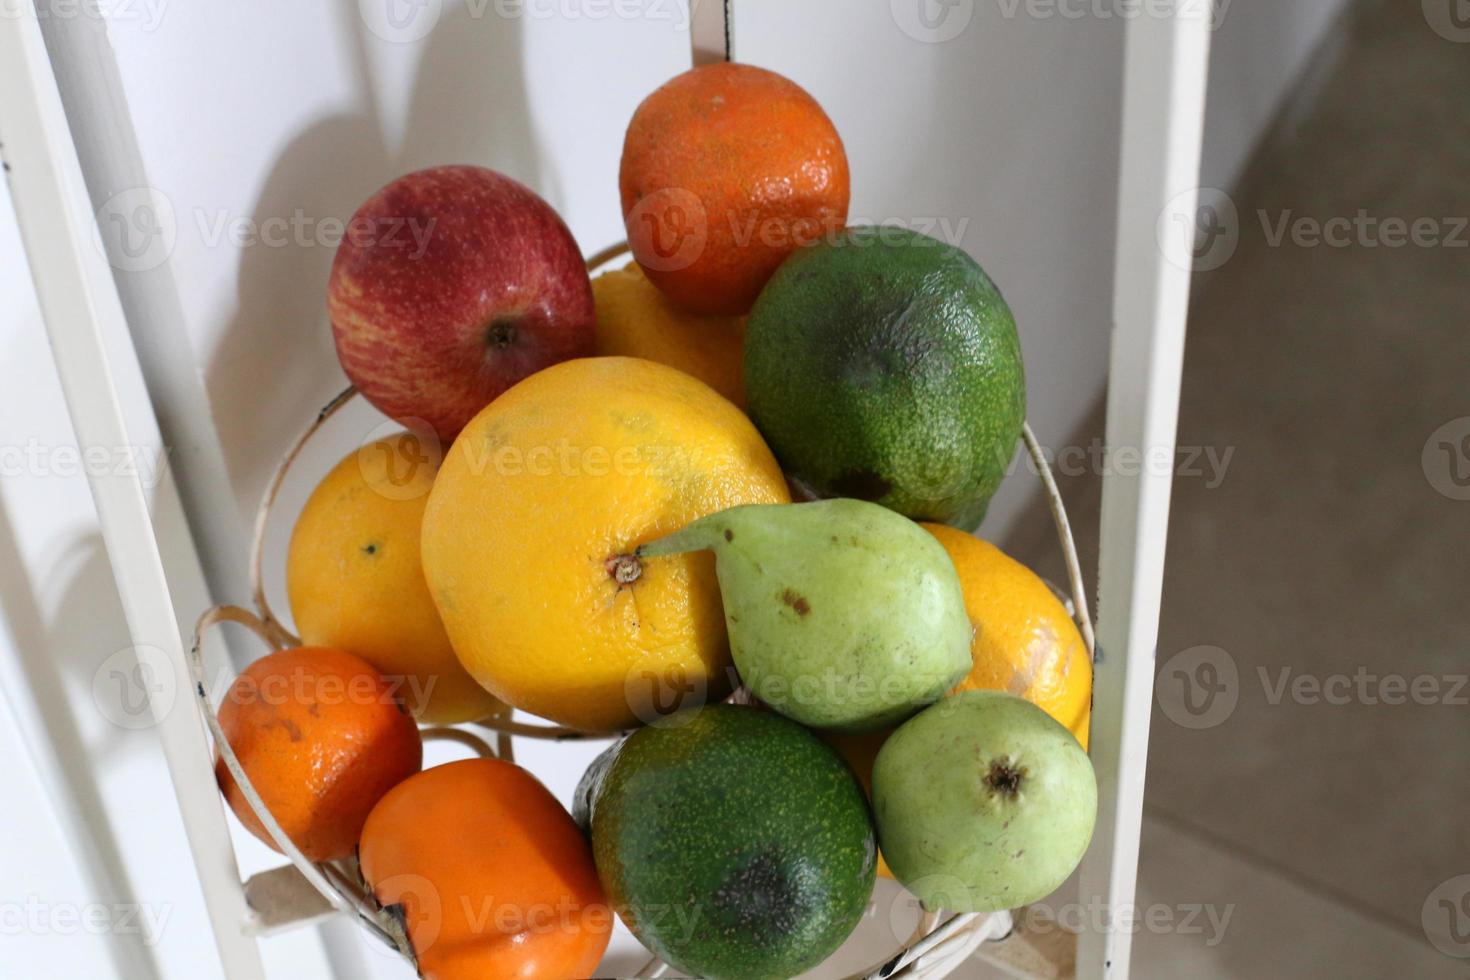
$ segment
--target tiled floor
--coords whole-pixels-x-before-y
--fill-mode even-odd
[[[1470,43],[1453,43],[1432,31],[1417,1],[1360,3],[1346,45],[1329,65],[1307,111],[1289,114],[1236,194],[1241,239],[1231,259],[1198,282],[1186,358],[1179,444],[1232,454],[1222,480],[1180,474],[1176,480],[1159,659],[1163,671],[1174,655],[1205,645],[1224,652],[1192,652],[1237,675],[1210,728],[1185,727],[1155,706],[1140,884],[1141,902],[1177,911],[1199,903],[1233,911],[1223,930],[1145,929],[1136,940],[1136,977],[1309,978],[1470,977],[1470,915],[1438,905],[1440,883],[1470,871],[1470,685],[1459,687],[1470,668],[1470,502],[1456,476],[1470,471],[1470,354]],[[1095,567],[1098,481],[1085,476],[1067,487],[1087,568]],[[1011,551],[1062,582],[1045,517],[1041,513],[1007,542]],[[1314,244],[1305,220],[1349,219],[1346,245]],[[1421,223],[1420,244],[1393,245],[1396,219]],[[1465,958],[1448,957],[1429,944],[1427,929]],[[1102,432],[1100,411],[1081,439]],[[1177,696],[1166,676],[1160,700]],[[1445,934],[1453,913],[1462,932]]]

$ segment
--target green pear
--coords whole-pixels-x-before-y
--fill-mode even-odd
[[[954,694],[904,723],[883,745],[872,768],[872,800],[882,854],[896,878],[929,908],[965,912],[987,912],[1016,908],[1047,896],[1064,882],[1081,861],[1090,841],[1096,817],[1097,787],[1090,760],[1073,735],[1041,709],[1022,698],[996,691],[978,690]]]
[[[733,658],[743,682],[764,704],[810,727],[860,731],[892,725],[942,696],[970,671],[972,631],[956,570],[939,541],[912,521],[882,506],[847,498],[806,503],[739,506],[702,518],[677,533],[638,549],[641,558],[709,549],[714,552]]]

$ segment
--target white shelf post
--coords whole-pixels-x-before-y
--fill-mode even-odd
[[[1192,255],[1211,22],[1206,13],[1175,11],[1171,16],[1144,8],[1129,22],[1126,42],[1113,333],[1109,376],[1106,439],[1110,462],[1124,449],[1144,465],[1110,466],[1104,475],[1099,573],[1098,645],[1091,748],[1100,791],[1097,830],[1081,876],[1084,930],[1079,941],[1078,980],[1122,980],[1128,976],[1148,741],[1185,328],[1192,273],[1181,257]],[[1168,459],[1165,467],[1147,465],[1150,459]]]
[[[81,446],[132,446],[108,361],[106,336],[127,336],[127,328],[107,258],[95,245],[95,220],[33,4],[25,2],[0,20],[0,132],[18,224],[67,403]],[[210,745],[188,692],[191,683],[145,491],[137,475],[89,468],[89,483],[133,643],[165,651],[178,695],[171,711],[149,700],[178,799],[225,975],[232,980],[264,980],[258,944],[244,933],[248,910],[214,775]]]

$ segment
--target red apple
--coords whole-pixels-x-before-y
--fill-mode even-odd
[[[589,277],[578,246],[558,214],[529,188],[497,172],[475,166],[444,166],[410,173],[385,186],[360,207],[348,226],[335,257],[327,296],[337,354],[346,374],[369,402],[397,421],[424,420],[447,443],[493,398],[520,380],[551,364],[593,353],[595,315]]]

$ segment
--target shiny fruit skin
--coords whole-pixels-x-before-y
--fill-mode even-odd
[[[484,758],[437,765],[401,783],[375,806],[363,831],[359,857],[363,876],[383,907],[399,906],[424,980],[562,980],[594,976],[612,933],[613,914],[604,901],[587,840],[553,796],[530,773],[506,761]]]
[[[705,382],[737,406],[743,408],[745,397],[741,366],[745,324],[743,317],[701,316],[680,308],[654,286],[635,263],[622,269],[607,271],[592,281],[597,314],[597,354],[602,355],[639,357],[672,366]]]
[[[1065,727],[1087,748],[1092,688],[1092,662],[1078,628],[1054,594],[1036,574],[988,542],[946,526],[926,524],[922,526],[936,537],[949,555],[959,574],[967,612],[975,627],[971,672],[954,690],[995,690],[1015,694],[1039,706]]]
[[[589,279],[579,248],[557,213],[531,190],[508,177],[478,166],[446,166],[411,173],[388,184],[361,206],[349,224],[332,266],[327,300],[338,357],[348,377],[373,406],[407,425],[421,418],[447,443],[484,405],[519,380],[548,365],[592,353],[594,318]]]
[[[449,451],[434,486],[424,518],[422,554],[428,584],[460,661],[483,686],[512,706],[572,727],[606,732],[643,722],[635,696],[651,684],[690,685],[715,701],[729,691],[730,657],[712,556],[703,554],[640,564],[631,556],[637,546],[681,528],[699,517],[743,503],[785,502],[787,486],[769,450],[744,414],[701,382],[670,367],[634,358],[592,358],[556,365],[515,386],[476,417]]]
[[[793,249],[844,227],[851,195],[848,164],[841,139],[820,105],[800,86],[778,74],[749,65],[726,62],[699,67],[673,78],[647,97],[634,114],[625,138],[618,182],[629,244],[648,277],[679,305],[701,314],[741,315],[747,313],[767,279]]]
[[[388,790],[421,769],[423,745],[412,717],[394,699],[394,690],[364,660],[342,651],[317,646],[279,650],[255,661],[235,679],[218,710],[220,725],[251,782],[288,837],[312,861],[334,860],[352,855],[368,813]],[[251,833],[275,850],[275,844],[246,801],[222,760],[216,764],[216,777],[229,805]]]
[[[418,436],[406,432],[364,446],[338,463],[312,492],[295,524],[287,555],[287,590],[294,622],[305,646],[330,646],[363,657],[397,688],[421,723],[450,724],[482,719],[496,711],[501,704],[469,676],[456,658],[425,582],[419,551],[423,513],[438,465],[437,454],[425,451]]]

